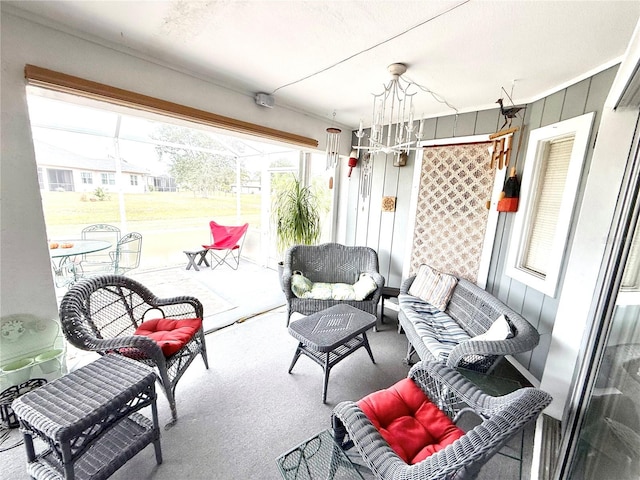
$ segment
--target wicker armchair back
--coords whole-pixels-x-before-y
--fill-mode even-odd
[[[101,353],[122,353],[157,369],[158,379],[165,392],[171,408],[172,418],[171,426],[177,419],[177,414],[175,398],[175,388],[181,376],[197,355],[201,354],[207,369],[208,365],[204,333],[202,328],[179,350],[171,356],[165,357],[159,345],[149,337],[133,334],[143,321],[155,318],[187,319],[192,318],[203,318],[203,308],[201,302],[194,297],[184,296],[162,299],[157,297],[143,285],[127,277],[118,275],[105,275],[82,279],[71,287],[63,298],[60,308],[60,316],[62,329],[67,340],[76,348]]]
[[[287,302],[287,326],[293,312],[298,312],[304,315],[309,315],[325,309],[340,303],[346,303],[366,312],[377,316],[377,307],[384,284],[384,278],[379,272],[378,257],[376,251],[369,247],[361,246],[347,246],[335,243],[327,243],[320,245],[297,245],[288,249],[284,258],[283,287]],[[377,286],[376,290],[363,300],[324,300],[309,298],[298,298],[293,292],[291,286],[291,279],[294,272],[300,272],[312,282],[355,284],[361,273],[368,273],[374,280]]]

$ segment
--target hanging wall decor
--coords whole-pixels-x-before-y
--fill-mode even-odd
[[[512,152],[513,134],[519,130],[519,127],[514,127],[488,135],[489,139],[493,141],[492,145],[489,149],[491,154],[490,161],[490,168],[493,169],[496,165],[499,170],[509,165]]]
[[[520,188],[520,183],[517,176],[515,167],[512,167],[510,174],[505,183],[504,187],[497,205],[497,210],[501,212],[516,212],[518,208]]]
[[[396,207],[396,197],[388,196],[384,196],[382,199],[382,211],[385,212],[394,212]]]

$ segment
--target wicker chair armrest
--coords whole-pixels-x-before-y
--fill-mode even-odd
[[[463,403],[475,410],[482,409],[492,409],[494,397],[489,396],[457,371],[447,365],[434,361],[420,361],[411,368],[408,375],[439,408],[453,417],[452,413],[459,408]]]
[[[197,298],[190,296],[181,296],[165,298],[159,298],[154,296],[153,298],[145,299],[149,305],[155,308],[160,308],[170,306],[184,306],[184,312],[171,314],[165,316],[174,318],[174,317],[178,316],[186,318],[203,318],[203,305]],[[180,312],[180,309],[174,310]]]
[[[106,339],[100,339],[95,337],[85,338],[82,348],[88,350],[103,353],[116,351],[121,352],[121,349],[127,349],[127,356],[137,359],[150,359],[159,365],[166,361],[163,353],[160,347],[155,341],[148,337],[141,335],[117,337]]]
[[[455,369],[438,362],[420,361],[412,367],[408,375],[439,408],[445,411],[451,416],[451,411],[458,410],[460,406],[468,406],[483,418],[490,416],[502,411],[523,396],[533,397],[535,402],[546,402],[540,411],[551,401],[551,396],[544,391],[534,388],[521,388],[509,394],[494,397],[485,393]]]
[[[416,276],[414,275],[402,281],[400,288],[400,293],[403,294],[408,294],[408,292],[414,280],[415,280]]]
[[[472,339],[460,342],[449,354],[446,364],[454,369],[461,363],[466,356],[475,355],[487,356],[490,355],[508,355],[528,351],[534,348],[536,344],[532,345],[525,339],[515,337],[510,339],[500,340],[474,340]]]
[[[466,341],[460,342],[449,354],[447,361],[447,365],[456,368],[466,356],[473,355],[479,355],[483,356],[494,355],[507,355],[530,351],[538,345],[539,341],[539,334],[535,328],[522,317],[515,312],[509,312],[508,317],[516,331],[513,337],[502,340],[475,340],[472,338]]]
[[[333,409],[332,422],[336,431],[342,431],[347,434],[350,441],[354,444],[369,467],[377,478],[393,478],[393,472],[408,465],[399,457],[355,402],[345,401],[340,403]]]
[[[293,274],[293,272],[291,268],[290,263],[286,262],[285,261],[282,276],[282,282],[285,296],[288,300],[294,298],[296,298],[291,288],[291,281]]]

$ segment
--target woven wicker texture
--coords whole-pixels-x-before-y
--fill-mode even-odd
[[[501,341],[473,340],[461,342],[448,354],[447,365],[453,367],[463,367],[483,372],[489,372],[504,356],[533,350],[539,341],[539,333],[526,319],[486,291],[469,281],[459,278],[447,308],[446,313],[454,320],[472,337],[486,332],[495,320],[503,313],[512,324],[513,337]],[[398,319],[407,336],[409,344],[408,361],[413,348],[421,360],[437,361],[427,348],[411,322],[402,310],[401,301]],[[403,281],[400,290],[400,294],[407,294],[415,276]]]
[[[34,391],[29,392],[13,402],[13,407],[19,419],[21,430],[24,434],[28,460],[27,471],[33,478],[42,479],[74,478],[79,479],[105,479],[148,444],[154,442],[158,464],[162,462],[157,419],[155,384],[156,376],[151,368],[136,361],[117,355],[107,355]],[[38,437],[49,447],[36,454],[31,437]],[[152,406],[153,422],[136,412],[148,405]]]
[[[157,343],[148,337],[132,334],[144,320],[155,318],[183,319],[188,318],[203,318],[203,308],[201,302],[194,297],[184,296],[162,299],[157,297],[141,284],[125,276],[107,275],[82,280],[69,289],[61,301],[60,314],[62,329],[68,341],[77,348],[102,353],[119,352],[156,368],[159,381],[163,388],[171,408],[173,423],[177,420],[175,393],[176,385],[186,369],[199,353],[201,354],[207,369],[208,365],[204,333],[201,327],[187,344],[170,357],[165,357]]]
[[[346,246],[335,243],[328,243],[315,246],[299,245],[291,247],[284,255],[283,287],[287,302],[287,326],[293,312],[298,312],[304,315],[309,315],[341,303],[348,304],[373,315],[377,315],[377,307],[384,284],[384,278],[379,272],[378,257],[376,251],[368,247],[358,246]],[[351,300],[321,300],[296,297],[291,288],[291,277],[295,271],[302,272],[311,282],[341,283],[354,284],[358,279],[361,273],[368,273],[374,280],[378,288],[365,299],[361,301]]]
[[[375,317],[355,309],[348,305],[337,305],[325,311],[320,312],[294,322],[289,327],[289,332],[293,337],[320,352],[330,352],[340,345],[371,328],[375,325]]]
[[[407,480],[411,479],[430,480],[472,479],[476,478],[482,466],[501,449],[504,444],[529,423],[535,420],[551,400],[551,396],[544,391],[534,388],[523,388],[507,395],[496,397],[487,395],[456,371],[442,364],[421,361],[410,370],[409,375],[431,400],[455,422],[460,414],[471,411],[482,419],[481,423],[450,445],[415,465],[408,465],[394,452],[355,402],[343,402],[334,407],[333,422],[337,440],[348,448],[352,442],[376,478],[387,480]]]
[[[485,202],[491,197],[494,179],[494,170],[488,168],[489,162],[488,143],[430,147],[425,149],[421,173],[411,257],[411,274],[415,274],[420,264],[428,264],[441,271],[474,281],[477,277],[488,215]]]

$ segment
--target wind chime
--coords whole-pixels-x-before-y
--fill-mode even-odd
[[[521,127],[512,127],[489,135],[489,139],[493,141],[491,147],[489,147],[490,159],[489,167],[493,170],[496,166],[499,169],[508,167],[511,163],[512,150],[513,144],[513,136]],[[520,188],[520,183],[517,175],[515,166],[512,166],[501,193],[497,204],[497,210],[501,212],[516,212],[518,208]],[[516,154],[516,160],[520,149],[523,135],[521,131]],[[487,201],[487,208],[490,208],[491,201]]]
[[[509,166],[510,160],[511,159],[513,134],[519,130],[519,127],[514,127],[497,132],[493,134],[489,135],[489,139],[494,141],[489,149],[491,155],[490,164],[492,170],[495,166],[499,169]]]

